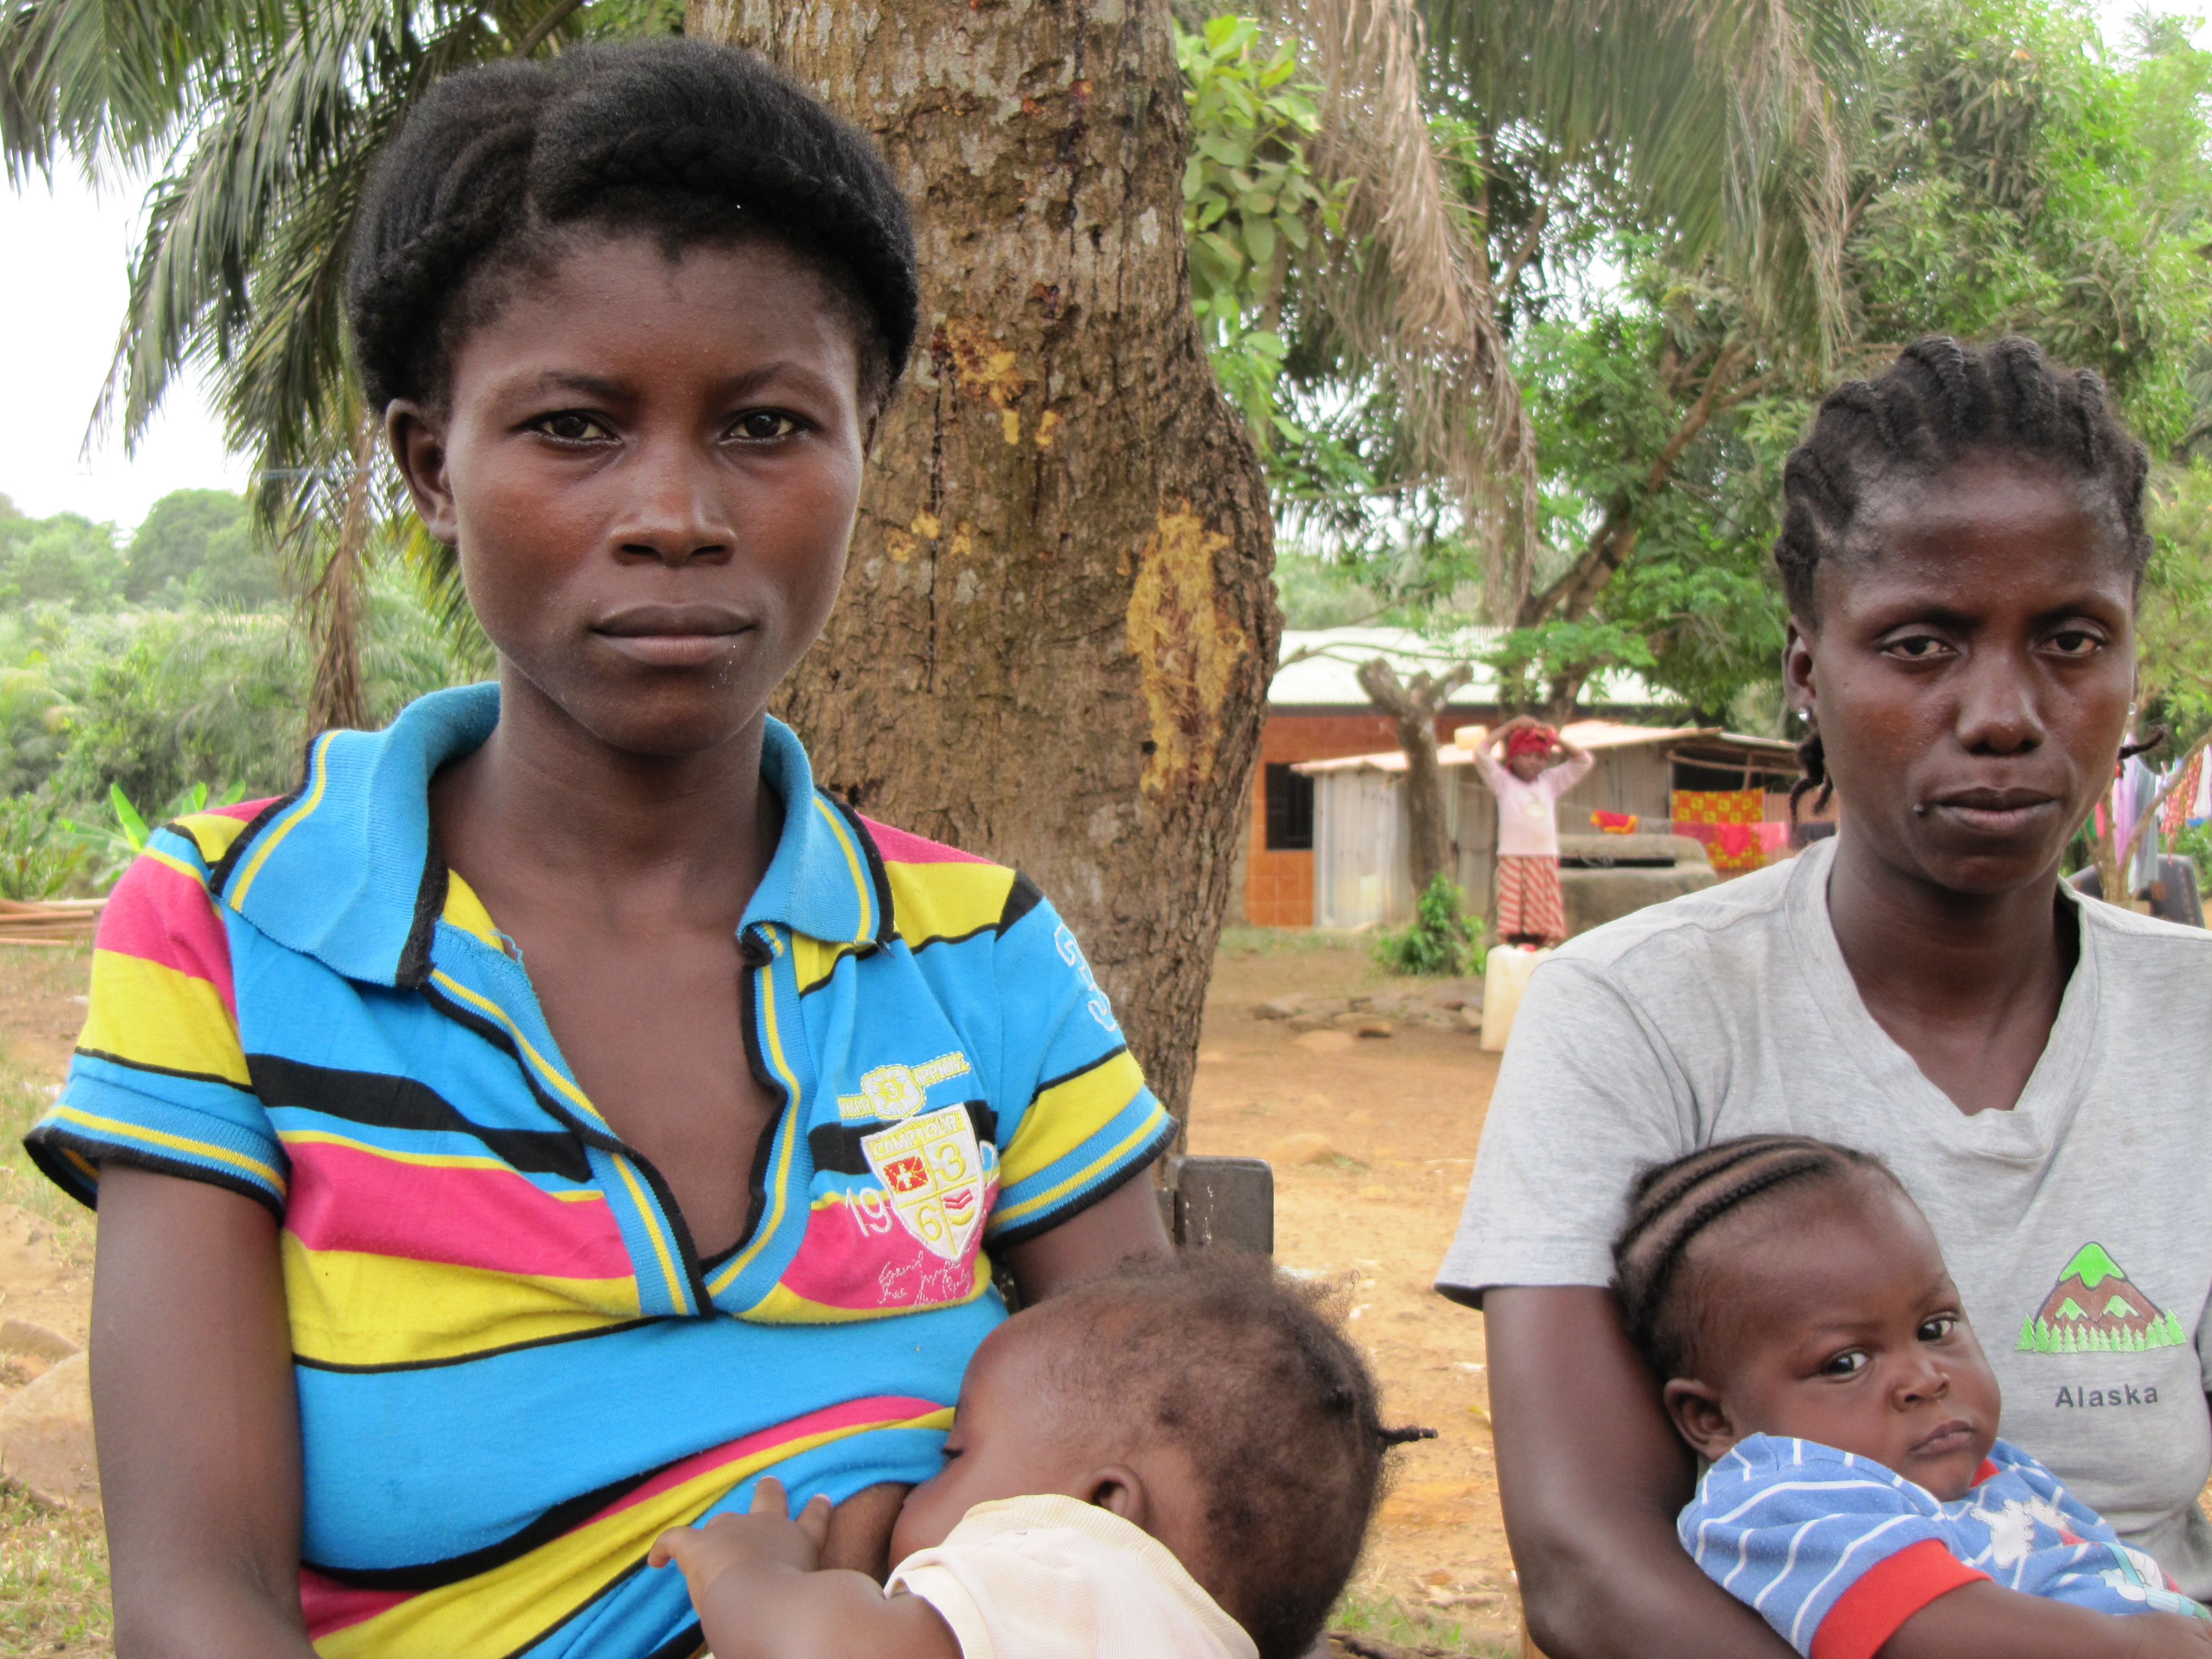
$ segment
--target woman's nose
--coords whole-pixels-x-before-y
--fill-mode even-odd
[[[674,568],[697,559],[726,559],[733,552],[735,538],[719,469],[690,453],[690,446],[677,441],[644,444],[629,471],[626,507],[611,537],[619,554],[628,558],[652,560]]]
[[[2037,703],[2032,666],[2007,651],[1977,653],[1968,664],[1960,690],[1957,725],[1958,739],[1969,752],[2002,755],[2020,753],[2039,746],[2046,737],[2045,721]]]

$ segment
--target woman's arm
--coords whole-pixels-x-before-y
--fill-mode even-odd
[[[1712,1582],[1683,1549],[1674,1520],[1692,1492],[1692,1461],[1662,1411],[1658,1390],[1625,1336],[1611,1292],[1594,1286],[1490,1288],[1484,1298],[1490,1398],[1502,1504],[1531,1638],[1553,1659],[1785,1659],[1791,1650],[1750,1610]]]
[[[220,1187],[112,1164],[101,1169],[90,1363],[98,1457],[111,1559],[118,1656],[131,1659],[313,1659],[300,1604],[301,1454],[295,1388],[275,1218],[263,1205]]]
[[[1170,1254],[1172,1247],[1161,1217],[1159,1201],[1147,1172],[1140,1171],[1104,1198],[1054,1227],[1008,1249],[1005,1256],[1025,1305],[1042,1300],[1074,1279],[1111,1268],[1130,1256]]]
[[[1877,1659],[2204,1659],[2212,1654],[2212,1622],[2171,1613],[2108,1614],[2007,1589],[1984,1580],[1951,1589],[1911,1615],[1878,1651]]]

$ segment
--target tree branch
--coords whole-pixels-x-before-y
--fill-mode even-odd
[[[1535,252],[1542,232],[1547,222],[1552,201],[1548,197],[1539,206],[1520,245],[1495,283],[1493,290],[1502,302],[1510,295],[1521,272]]]
[[[527,58],[565,21],[585,5],[587,0],[556,0],[523,38],[511,55],[516,59]]]

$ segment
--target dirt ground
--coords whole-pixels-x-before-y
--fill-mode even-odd
[[[1438,1438],[1403,1448],[1356,1590],[1361,1599],[1437,1614],[1462,1627],[1467,1645],[1510,1650],[1517,1638],[1517,1603],[1499,1512],[1488,1416],[1482,1316],[1436,1296],[1431,1281],[1456,1224],[1499,1057],[1482,1051],[1474,1033],[1395,1017],[1391,1036],[1329,1042],[1334,1032],[1297,1033],[1287,1020],[1255,1018],[1254,1009],[1275,998],[1370,998],[1383,1004],[1405,994],[1407,981],[1382,980],[1359,949],[1277,949],[1248,933],[1231,933],[1216,964],[1202,1039],[1189,1133],[1193,1153],[1267,1157],[1276,1167],[1276,1259],[1285,1266],[1342,1282],[1350,1292],[1352,1328],[1383,1382],[1385,1421],[1435,1427]]]
[[[1433,987],[1411,1018],[1397,1006],[1407,981],[1384,981],[1360,949],[1316,945],[1310,939],[1233,932],[1224,942],[1209,1000],[1192,1115],[1192,1152],[1267,1157],[1276,1166],[1278,1261],[1342,1286],[1352,1328],[1382,1379],[1386,1421],[1435,1427],[1438,1437],[1395,1453],[1396,1475],[1347,1609],[1348,1622],[1398,1639],[1480,1654],[1517,1651],[1517,1603],[1500,1523],[1486,1401],[1481,1316],[1437,1298],[1429,1285],[1458,1214],[1497,1065]],[[14,1142],[59,1080],[82,1015],[87,951],[0,947],[0,1319],[27,1320],[82,1344],[89,1320],[92,1230],[82,1213],[32,1172]],[[34,1561],[72,1544],[26,1516],[0,1516],[0,1598],[95,1600],[105,1574],[93,1516],[63,1523],[82,1561],[59,1575]],[[1377,1013],[1389,1017],[1389,1037],[1293,1030],[1291,1020],[1255,1018],[1260,1003],[1299,997],[1344,1027]],[[105,1644],[46,1639],[79,1627],[49,1616],[18,1646],[0,1616],[0,1652],[105,1652]],[[38,1362],[0,1358],[0,1405],[44,1369]]]

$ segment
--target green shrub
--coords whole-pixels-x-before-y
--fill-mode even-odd
[[[15,901],[38,901],[55,896],[87,869],[88,854],[68,837],[64,820],[58,820],[53,803],[30,795],[0,799],[0,897]]]
[[[1486,954],[1475,926],[1471,926],[1464,912],[1464,894],[1441,872],[1418,898],[1414,921],[1402,930],[1378,934],[1374,947],[1375,958],[1389,973],[1444,977],[1481,973]]]

